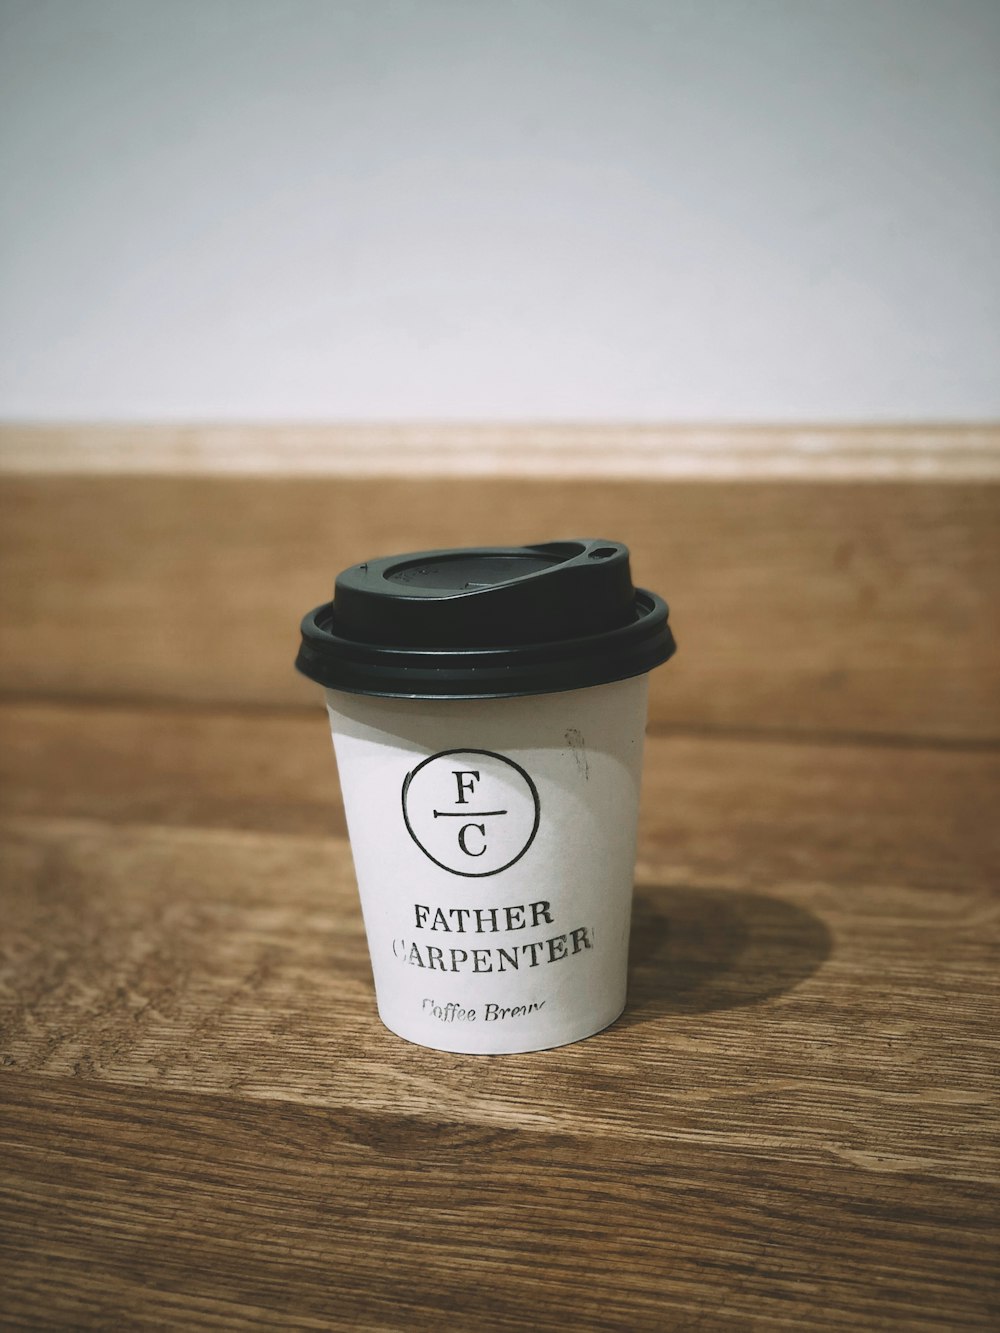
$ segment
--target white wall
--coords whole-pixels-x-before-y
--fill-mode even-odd
[[[0,75],[0,416],[31,418],[167,418],[974,419],[1000,416],[1000,3],[996,0],[4,0]]]

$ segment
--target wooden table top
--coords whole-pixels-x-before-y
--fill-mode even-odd
[[[998,911],[1000,434],[894,430],[669,432],[623,427],[508,428],[150,427],[0,428],[0,1327],[6,1328],[279,1329],[983,1329],[998,1327]],[[505,1057],[443,1055],[399,1041],[379,1025],[326,723],[314,690],[291,672],[298,614],[327,597],[334,572],[365,555],[479,543],[510,544],[585,533],[626,539],[638,583],[666,594],[682,651],[652,682],[628,1010],[610,1030],[561,1050]]]
[[[0,986],[2,1119],[0,1317],[5,1327],[462,1329],[991,1328],[997,1318],[997,750],[968,743],[687,735],[661,727],[650,736],[644,787],[629,1008],[609,1031],[561,1050],[506,1057],[450,1056],[403,1043],[380,1027],[322,712],[88,701],[2,703],[3,879]]]

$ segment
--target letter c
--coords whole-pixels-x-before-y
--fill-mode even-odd
[[[468,856],[477,857],[483,855],[486,850],[485,836],[486,832],[484,824],[469,823],[461,827],[458,836],[458,841],[460,849]],[[466,843],[466,833],[469,828],[477,828],[482,835],[484,840],[481,849],[477,852],[472,852]]]

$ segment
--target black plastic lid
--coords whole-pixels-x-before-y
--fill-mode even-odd
[[[675,651],[666,602],[653,593],[632,587],[628,548],[621,543],[592,539],[515,547],[462,548],[383,557],[346,569],[336,579],[334,601],[315,609],[304,618],[296,669],[321,685],[346,692],[389,697],[458,699],[520,696],[579,688],[637,676],[666,661]]]

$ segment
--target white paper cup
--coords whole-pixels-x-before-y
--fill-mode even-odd
[[[612,1024],[625,1006],[631,904],[648,676],[586,688],[517,698],[446,700],[378,698],[327,690],[326,695],[381,1019],[390,1030],[413,1043],[453,1052],[496,1054],[546,1049],[579,1040]]]
[[[296,668],[325,688],[381,1018],[390,1030],[415,1043],[453,1052],[496,1054],[544,1049],[575,1041],[609,1026],[624,1009],[638,802],[649,673],[676,650],[663,598],[632,583],[627,546],[591,537],[518,547],[461,548],[378,557],[340,571],[333,599],[305,616]]]

